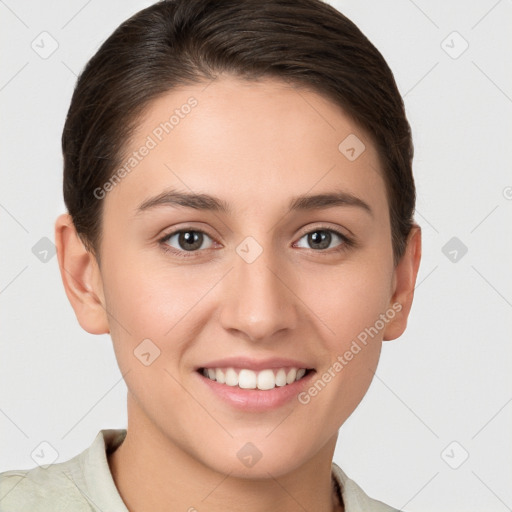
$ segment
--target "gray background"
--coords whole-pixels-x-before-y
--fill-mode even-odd
[[[373,497],[409,511],[503,511],[512,509],[512,375],[511,369],[512,262],[512,68],[510,64],[512,9],[511,0],[451,1],[356,1],[330,2],[356,23],[388,60],[405,101],[415,143],[414,170],[418,194],[416,217],[423,229],[423,254],[413,308],[406,333],[397,340],[385,343],[380,364],[368,395],[341,429],[334,460]],[[92,336],[81,329],[63,291],[55,255],[43,252],[54,239],[54,218],[65,210],[62,198],[61,131],[78,71],[123,19],[153,2],[84,0],[35,2],[0,0],[0,37],[3,50],[0,76],[2,181],[0,192],[1,263],[0,281],[0,471],[35,467],[31,454],[44,440],[56,449],[59,461],[67,460],[89,446],[100,428],[126,428],[126,387],[117,366],[109,335]],[[46,58],[53,43],[59,47]]]

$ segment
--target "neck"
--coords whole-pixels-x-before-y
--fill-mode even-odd
[[[331,474],[331,464],[337,437],[330,439],[323,448],[303,465],[282,476],[257,479],[239,478],[221,473],[205,465],[175,444],[149,421],[140,421],[141,415],[130,415],[137,406],[128,392],[128,426],[126,438],[116,451],[108,455],[108,461],[114,481],[122,498],[130,512],[162,512],[170,510],[222,512],[243,508],[244,512],[261,512],[271,510],[277,512],[295,512],[299,510],[314,510],[318,512],[338,512],[343,510],[334,492]],[[135,416],[139,420],[130,422]]]

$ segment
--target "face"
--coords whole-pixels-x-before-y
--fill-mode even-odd
[[[236,476],[277,476],[304,464],[336,439],[337,431],[366,393],[377,365],[384,331],[392,323],[394,272],[388,204],[376,150],[367,135],[333,103],[318,94],[271,79],[250,83],[226,76],[211,83],[175,90],[153,102],[130,142],[124,162],[129,164],[103,200],[103,235],[101,247],[101,279],[109,325],[117,359],[130,393],[129,423],[143,425],[166,444],[178,447],[204,466]],[[310,200],[306,197],[339,193],[338,201]],[[203,195],[193,201],[170,193]],[[307,368],[308,372],[298,380],[293,368]],[[203,367],[222,382],[211,380],[200,372]],[[250,457],[261,458],[251,468]],[[283,373],[291,384],[284,385]]]

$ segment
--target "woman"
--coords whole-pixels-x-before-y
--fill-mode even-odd
[[[318,0],[179,0],[158,2],[124,22],[99,49],[79,77],[63,131],[64,197],[68,211],[56,220],[55,236],[63,285],[81,326],[89,333],[111,335],[118,364],[127,384],[128,427],[100,431],[92,446],[68,462],[0,474],[0,489],[5,510],[162,510],[319,511],[381,511],[396,510],[368,496],[332,461],[339,429],[366,394],[378,362],[383,341],[398,338],[406,327],[421,255],[421,228],[414,222],[415,188],[411,169],[413,146],[403,103],[390,70],[382,56],[356,26],[334,8]]]

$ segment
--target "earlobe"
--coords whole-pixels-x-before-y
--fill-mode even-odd
[[[74,310],[79,323],[83,329],[92,334],[100,334],[109,333],[108,317],[106,313],[102,279],[99,267],[93,254],[87,250],[78,236],[70,215],[66,213],[59,215],[55,223],[55,238],[59,267],[66,294]]]
[[[384,331],[383,340],[386,341],[395,339],[402,335],[405,330],[407,325],[407,321],[412,305],[417,276],[421,259],[421,227],[415,223],[409,234],[405,252],[395,269],[393,277],[394,289],[389,307],[393,309],[396,313],[392,321],[387,324]]]

